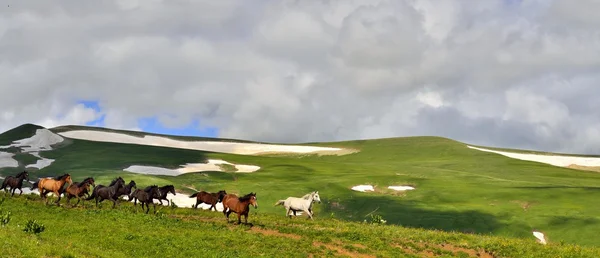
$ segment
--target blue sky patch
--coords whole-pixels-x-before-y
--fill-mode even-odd
[[[200,127],[200,120],[194,120],[189,124],[184,127],[176,128],[168,128],[164,126],[159,122],[157,116],[152,116],[154,117],[149,117],[138,119],[138,127],[145,132],[173,135],[193,136],[208,137],[213,137],[213,138],[218,136],[218,128],[212,127]]]

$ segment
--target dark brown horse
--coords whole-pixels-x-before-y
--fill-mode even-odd
[[[242,214],[245,218],[245,224],[247,224],[247,219],[249,211],[249,206],[252,205],[256,208],[258,208],[257,198],[256,197],[256,193],[252,192],[242,197],[239,197],[234,194],[227,194],[223,199],[223,212],[226,217],[228,223],[229,221],[229,216],[231,212],[235,212],[238,217],[238,224],[240,224]]]
[[[171,194],[176,195],[175,189],[173,185],[166,185],[158,188],[160,189],[159,190],[160,194],[152,198],[157,200],[161,203],[159,204],[163,205],[162,200],[166,200],[168,205],[172,204],[169,201],[166,197],[168,193],[173,193]],[[151,189],[150,188],[155,186],[157,185],[153,185],[147,187],[143,189],[146,193],[147,192]],[[137,201],[136,197],[129,197],[134,199],[134,205],[136,205]],[[131,200],[132,199],[128,200],[131,201]]]
[[[4,180],[0,189],[1,190],[5,190],[6,192],[6,186],[10,187],[10,191],[9,189],[8,192],[11,192],[11,196],[14,196],[15,190],[19,189],[20,193],[18,194],[21,195],[23,191],[21,190],[23,182],[24,178],[25,179],[29,180],[29,176],[28,172],[24,171],[19,173],[15,176],[7,176]]]
[[[58,198],[56,202],[57,206],[60,206],[59,202],[61,198],[61,194],[63,186],[68,182],[71,186],[73,184],[70,174],[67,173],[60,176],[53,178],[41,178],[37,183],[41,198],[46,200],[46,205],[48,202],[48,198],[47,200],[46,195],[50,192],[54,193]]]
[[[96,203],[96,207],[98,207],[98,204],[105,200],[109,200],[113,202],[113,208],[115,208],[118,202],[118,193],[121,188],[124,188],[124,181],[120,176],[111,182],[110,186],[99,185],[95,188],[90,196],[84,200],[90,200],[95,199]]]
[[[223,199],[227,194],[225,190],[220,190],[219,192],[215,193],[210,193],[205,191],[201,191],[190,195],[190,198],[196,198],[196,204],[194,205],[194,209],[196,209],[198,205],[204,203],[209,204],[212,206],[208,209],[211,210],[214,208],[216,212],[216,204],[223,201]]]
[[[95,183],[93,178],[92,177],[88,177],[81,182],[75,182],[71,185],[66,188],[64,193],[66,198],[67,198],[66,203],[68,204],[70,203],[70,199],[75,198],[77,198],[77,203],[72,207],[76,207],[79,204],[82,199],[83,196],[89,193],[90,187],[91,186],[95,186]]]
[[[143,211],[144,207],[144,203],[146,206],[146,213],[150,212],[149,211],[149,203],[152,203],[154,208],[154,213],[156,213],[156,203],[153,202],[153,199],[161,195],[161,191],[160,191],[158,186],[154,185],[148,187],[143,190],[137,188],[134,192],[129,195],[129,199],[135,198],[135,199],[141,203],[141,207]]]

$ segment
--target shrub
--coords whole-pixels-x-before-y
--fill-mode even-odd
[[[0,214],[0,222],[2,226],[3,227],[7,225],[10,222],[11,218],[11,214],[13,214],[9,211],[5,211],[7,212],[3,212],[1,216]]]
[[[37,221],[38,220],[30,220],[32,219],[28,220],[23,231],[27,233],[31,233],[38,234],[44,231],[45,230],[45,226]]]

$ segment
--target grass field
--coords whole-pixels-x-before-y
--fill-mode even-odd
[[[368,223],[347,222],[324,217],[314,221],[303,219],[288,219],[260,211],[261,207],[250,210],[249,225],[236,225],[225,221],[223,214],[201,210],[161,207],[156,214],[145,214],[134,208],[132,204],[126,203],[115,209],[106,204],[98,210],[88,203],[81,208],[69,208],[44,205],[37,195],[0,199],[0,216],[10,211],[10,221],[0,229],[2,257],[226,257],[331,257],[335,256],[356,257],[599,257],[600,249],[566,244],[552,244],[545,246],[529,241],[512,238],[485,236],[406,228],[397,226]],[[24,231],[29,220],[35,220],[37,224],[44,226],[44,231],[37,233]]]
[[[538,254],[530,257],[557,257],[540,255],[547,251],[557,253],[572,248],[596,252],[600,244],[595,237],[600,228],[600,207],[595,204],[600,197],[600,174],[512,159],[499,155],[470,149],[463,143],[439,137],[406,137],[383,139],[311,144],[320,146],[341,147],[357,149],[361,152],[340,156],[295,155],[249,156],[125,144],[70,140],[54,150],[40,153],[43,157],[57,159],[51,166],[30,173],[32,178],[55,175],[67,172],[72,174],[75,181],[94,175],[97,183],[106,184],[116,176],[123,176],[126,181],[135,180],[139,186],[173,183],[179,192],[192,193],[191,188],[215,191],[223,189],[240,194],[257,191],[260,205],[256,218],[270,230],[289,231],[282,206],[272,207],[277,200],[318,190],[324,203],[315,205],[316,222],[296,221],[308,233],[314,228],[325,227],[333,233],[336,227],[351,228],[373,215],[380,215],[390,224],[398,226],[371,227],[356,239],[368,238],[374,243],[384,241],[386,234],[400,234],[407,238],[432,237],[431,243],[436,239],[463,237],[477,246],[486,241],[491,241],[501,249],[510,257],[528,257],[519,253]],[[216,158],[239,164],[258,165],[262,169],[253,173],[203,172],[174,176],[154,176],[129,173],[121,170],[130,165],[150,165],[174,168],[182,164],[203,161],[208,158]],[[74,217],[81,213],[101,221],[106,215],[127,228],[126,217],[131,216],[142,224],[148,217],[140,215],[123,215],[125,211],[97,212],[30,205],[21,207],[24,200],[6,200],[7,206],[25,213],[33,213],[36,208],[50,221],[51,214],[67,213]],[[28,137],[35,131],[26,126],[0,135],[0,144]],[[20,154],[21,168],[0,168],[1,175],[12,174],[35,161],[29,154]],[[549,238],[550,246],[540,246],[531,235],[533,230],[543,231]],[[349,190],[353,185],[370,184],[376,186],[376,192],[361,193]],[[412,185],[416,190],[400,193],[385,189],[391,185]],[[207,226],[206,234],[216,236],[215,231],[238,232],[223,226]],[[258,241],[262,245],[271,245],[254,234],[246,234],[243,241]],[[297,240],[274,237],[284,245],[297,246]],[[391,256],[396,248],[386,246],[381,249],[382,254]],[[187,209],[172,211],[189,217],[196,213]],[[264,253],[278,252],[275,246],[262,246]],[[169,223],[180,223],[183,231],[188,227],[196,227],[183,220]],[[203,216],[221,218],[222,214],[204,211]],[[136,230],[132,223],[131,230],[144,234],[149,225]],[[193,219],[195,223],[210,225],[216,222]],[[215,242],[216,247],[198,246],[207,250],[217,250],[219,245]],[[72,245],[84,245],[85,241],[77,239]],[[233,234],[224,233],[226,238],[236,239]],[[465,232],[467,235],[440,232]],[[124,216],[120,222],[112,216]],[[51,223],[60,223],[60,216]],[[575,243],[579,247],[564,247]],[[455,245],[463,240],[452,240]],[[306,253],[296,255],[306,257]],[[203,234],[198,232],[189,235]]]

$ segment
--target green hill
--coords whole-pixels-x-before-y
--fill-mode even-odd
[[[55,160],[51,165],[40,170],[30,169],[31,179],[71,172],[74,182],[93,175],[98,184],[108,184],[115,176],[122,176],[126,181],[135,180],[139,186],[173,184],[180,193],[189,194],[197,190],[216,191],[223,189],[238,194],[258,192],[260,209],[252,209],[251,222],[256,219],[264,228],[255,230],[275,230],[317,239],[323,243],[334,243],[339,240],[348,246],[344,250],[360,252],[361,247],[349,247],[364,241],[370,243],[365,251],[392,257],[394,252],[411,253],[401,248],[395,248],[384,242],[401,236],[410,240],[415,249],[437,252],[435,247],[422,247],[446,242],[454,246],[466,246],[472,249],[483,248],[497,256],[520,257],[556,257],[560,252],[563,258],[580,251],[590,257],[598,256],[600,244],[595,237],[599,229],[600,207],[594,205],[600,196],[600,174],[512,159],[499,155],[470,149],[463,143],[440,137],[405,137],[381,139],[308,144],[316,146],[341,147],[360,151],[344,155],[241,155],[131,144],[112,143],[70,139],[50,151],[40,152],[40,156]],[[149,238],[144,237],[145,230],[150,231],[156,215],[133,214],[126,204],[117,211],[96,211],[90,203],[85,209],[46,207],[35,197],[7,198],[5,206],[16,214],[35,214],[51,225],[60,225],[62,215],[77,220],[84,215],[103,224],[112,217],[116,228],[132,227],[135,241],[161,241],[153,232]],[[177,228],[177,236],[165,238],[182,240],[188,236],[200,234],[189,231],[200,223],[210,237],[197,236],[206,241],[212,239],[214,246],[196,247],[202,250],[218,250],[218,235],[240,242],[260,241],[260,247],[250,248],[249,256],[277,254],[277,247],[265,242],[273,232],[257,235],[245,230],[226,228],[222,213],[163,207],[160,212],[166,216],[160,228]],[[261,166],[260,170],[254,173],[202,172],[174,176],[134,174],[122,170],[131,165],[146,165],[175,168],[182,164],[204,162],[208,159],[222,159],[233,163]],[[272,207],[276,201],[291,196],[300,196],[318,189],[323,203],[314,205],[315,221],[294,220],[290,223],[282,206]],[[24,125],[0,135],[1,144],[32,136],[39,127]],[[19,153],[20,168],[0,168],[1,176],[13,174],[38,159],[30,154]],[[376,226],[359,223],[371,219],[371,215],[378,215],[394,226]],[[550,244],[543,246],[535,242],[532,230],[540,230],[548,236]],[[41,233],[47,246],[65,235],[53,235],[66,229]],[[350,187],[364,184],[375,185],[376,192],[355,192]],[[414,185],[414,190],[399,193],[386,188],[392,185]],[[278,238],[285,247],[299,245],[299,239]],[[60,127],[49,130],[59,133],[70,130],[87,130],[87,127]],[[78,237],[72,241],[75,251],[89,242]],[[110,247],[111,241],[101,243],[108,245],[88,253],[93,256]],[[140,229],[126,221],[130,217],[143,225]],[[96,229],[108,234],[110,227]],[[179,214],[189,219],[173,220]],[[320,253],[308,251],[297,255],[304,257],[309,253]],[[141,250],[137,255],[154,255]],[[129,251],[121,251],[123,255],[133,255]],[[85,230],[84,226],[78,225],[76,230]],[[188,141],[197,140],[192,137],[184,137]],[[0,151],[15,152],[13,148]],[[364,229],[366,233],[354,232]],[[32,251],[34,257],[40,252]]]

